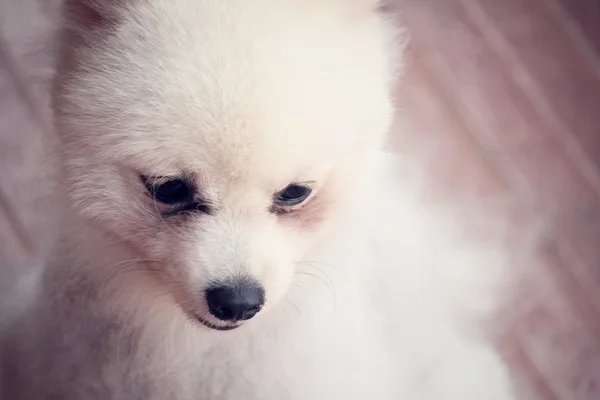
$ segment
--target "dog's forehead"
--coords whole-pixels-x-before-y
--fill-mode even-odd
[[[232,176],[248,180],[259,177],[278,182],[324,171],[340,156],[354,152],[357,147],[369,147],[382,129],[389,110],[385,64],[376,30],[342,24],[337,17],[298,11],[296,16],[304,21],[271,18],[260,24],[262,8],[241,6],[247,2],[236,2],[239,12],[193,15],[186,9],[165,6],[169,2],[154,2],[152,7],[165,5],[164,10],[142,8],[120,27],[84,60],[89,65],[70,84],[70,113],[87,148],[91,144],[99,156],[130,164],[143,172],[163,174],[188,170],[223,177]],[[273,2],[273,11],[292,4]],[[66,140],[77,140],[75,135]]]
[[[347,143],[354,139],[355,120],[362,114],[367,114],[367,108],[355,93],[356,79],[347,78],[349,71],[344,65],[337,65],[328,69],[320,65],[317,56],[301,65],[297,54],[286,56],[287,50],[280,48],[279,53],[273,49],[271,55],[246,54],[225,49],[209,50],[194,57],[177,53],[170,59],[164,56],[159,63],[172,63],[168,73],[156,66],[157,62],[136,50],[131,50],[141,60],[135,63],[136,71],[132,67],[122,71],[127,78],[110,94],[117,109],[105,118],[109,121],[101,129],[109,132],[104,137],[116,156],[120,151],[124,157],[144,158],[144,164],[154,165],[158,168],[176,168],[182,170],[201,170],[214,176],[221,175],[241,177],[250,176],[283,176],[298,175],[310,168],[316,169],[334,159]],[[148,93],[140,93],[140,86]]]
[[[260,187],[271,190],[292,182],[317,181],[325,177],[332,164],[332,159],[316,143],[309,149],[282,141],[255,139],[253,143],[234,135],[227,137],[216,138],[219,134],[207,134],[203,133],[191,134],[181,133],[179,140],[158,141],[158,134],[154,139],[148,138],[133,142],[130,137],[125,136],[120,144],[113,143],[113,155],[119,158],[114,161],[126,164],[143,174],[158,176],[170,176],[184,174],[198,180],[204,186],[221,187],[233,185],[240,187],[247,186]],[[255,138],[259,135],[249,135]]]

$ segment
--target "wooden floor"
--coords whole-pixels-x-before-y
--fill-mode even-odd
[[[406,76],[398,87],[398,101],[403,119],[392,139],[398,152],[409,146],[426,144],[432,156],[431,173],[446,189],[448,195],[506,198],[518,206],[512,217],[520,221],[540,210],[551,216],[548,236],[533,263],[538,272],[527,284],[510,314],[510,323],[500,344],[516,375],[526,391],[525,399],[546,400],[600,400],[600,4],[600,0],[390,0],[390,7],[398,11],[410,37]],[[13,181],[43,181],[34,173],[42,150],[23,146],[36,141],[25,136],[27,124],[36,132],[29,115],[0,102],[3,122],[0,126],[0,166],[31,172],[3,178],[0,185],[19,208],[28,209],[30,204],[22,201]],[[14,257],[18,245],[0,229],[0,260],[7,265],[31,264],[31,259]],[[16,41],[26,24],[14,22],[18,1],[2,0],[13,7],[4,31],[14,28]],[[6,72],[0,68],[0,90],[15,90],[2,75]],[[6,215],[0,215],[0,224],[11,225]],[[41,221],[24,221],[30,229]],[[7,285],[8,279],[0,279],[0,290]],[[15,124],[19,124],[21,135],[15,136]],[[46,205],[34,203],[48,215]],[[43,230],[29,229],[36,235]]]
[[[407,74],[398,88],[398,99],[404,122],[394,133],[394,143],[398,151],[413,143],[428,143],[432,155],[432,174],[456,195],[489,197],[490,193],[509,198],[520,206],[521,216],[542,209],[550,218],[549,233],[535,261],[538,272],[514,306],[519,308],[503,342],[503,350],[527,392],[525,398],[551,400],[600,400],[600,0],[395,0],[391,4],[407,27],[411,42],[408,49]]]

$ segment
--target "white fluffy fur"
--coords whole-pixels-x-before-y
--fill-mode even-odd
[[[465,241],[456,222],[425,203],[419,193],[418,178],[390,156],[378,152],[392,118],[390,91],[397,59],[392,51],[398,38],[371,0],[109,0],[100,7],[93,0],[71,0],[74,12],[65,22],[64,48],[55,93],[55,106],[69,203],[59,246],[46,274],[38,306],[25,317],[5,347],[13,375],[6,379],[10,399],[138,399],[155,400],[178,399],[303,399],[512,400],[511,380],[493,346],[477,335],[469,321],[494,309],[493,285],[506,261],[501,247]],[[188,316],[188,311],[208,315],[202,292],[208,283],[238,276],[255,278],[266,288],[267,307],[237,330],[223,332],[208,329]],[[175,221],[160,217],[156,203],[149,201],[138,174],[162,176],[188,172],[215,206],[215,213]],[[268,211],[272,194],[294,180],[315,180],[317,194],[298,213],[280,217]]]

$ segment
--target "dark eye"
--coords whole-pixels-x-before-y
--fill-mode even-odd
[[[295,184],[291,184],[282,191],[278,193],[275,199],[275,204],[281,206],[294,206],[300,204],[308,198],[312,191],[312,189],[308,187],[300,185]]]
[[[173,204],[185,203],[191,201],[193,196],[193,191],[189,183],[181,179],[172,179],[164,181],[155,182],[149,181],[144,179],[145,186],[150,194],[159,202],[170,205]]]

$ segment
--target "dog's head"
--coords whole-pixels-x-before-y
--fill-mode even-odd
[[[68,187],[74,210],[152,261],[161,278],[179,284],[179,302],[205,325],[218,329],[234,328],[268,305],[275,304],[285,294],[293,278],[296,265],[344,204],[356,195],[356,178],[361,172],[366,153],[379,145],[392,117],[389,88],[393,71],[390,59],[391,31],[371,0],[257,0],[204,1],[198,0],[68,0],[65,41],[55,95],[55,110],[63,144]]]

